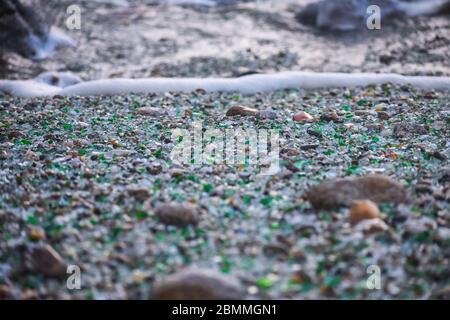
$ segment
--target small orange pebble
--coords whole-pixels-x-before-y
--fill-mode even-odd
[[[398,158],[397,154],[393,153],[391,154],[387,154],[387,157],[393,159],[394,160],[398,159]]]
[[[364,220],[380,218],[380,212],[376,204],[369,200],[360,200],[355,202],[350,208],[349,215],[349,220],[351,225],[355,225]]]
[[[37,241],[44,240],[46,237],[44,230],[40,228],[34,228],[30,230],[29,236],[30,240],[35,241]]]
[[[307,113],[303,111],[301,111],[299,112],[293,116],[293,120],[297,122],[307,121],[311,121],[314,120],[314,117]]]

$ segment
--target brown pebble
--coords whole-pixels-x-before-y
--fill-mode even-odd
[[[321,114],[320,119],[321,120],[329,122],[330,121],[335,121],[333,122],[339,121],[339,117],[335,111],[330,109],[329,109],[327,110],[326,110]]]
[[[296,122],[304,122],[313,121],[314,119],[315,118],[308,113],[303,111],[300,111],[293,116],[293,120]]]
[[[161,281],[155,284],[152,295],[152,298],[156,300],[239,300],[244,298],[244,292],[242,287],[238,280],[232,277],[223,275],[213,271],[200,269],[189,269],[172,275]]]
[[[45,276],[50,277],[60,277],[66,274],[66,269],[67,267],[62,257],[49,245],[45,245],[40,247],[34,248],[31,253],[31,263],[34,270],[39,273]]]
[[[355,225],[363,220],[379,218],[380,214],[379,210],[376,204],[369,200],[361,200],[359,201],[355,201],[351,207],[349,211],[349,220],[351,225]]]
[[[40,241],[45,239],[46,238],[45,231],[41,228],[32,228],[29,233],[29,236],[30,240],[35,241]]]
[[[155,214],[161,222],[167,225],[173,225],[182,227],[189,225],[196,225],[199,220],[199,215],[197,209],[193,205],[189,204],[168,203],[164,203],[157,206],[155,210]]]
[[[22,133],[18,131],[13,131],[15,130],[11,131],[8,134],[8,138],[11,140],[15,138],[18,138],[22,136]]]
[[[230,108],[229,108],[227,112],[226,111],[226,116],[232,117],[237,116],[254,116],[259,114],[259,111],[256,109],[251,108],[242,106],[234,106]]]
[[[162,170],[163,169],[161,164],[159,163],[152,163],[147,167],[147,171],[151,174],[155,175],[160,173]]]
[[[149,189],[142,187],[141,188],[137,187],[138,188],[133,188],[128,190],[128,194],[133,197],[139,201],[144,201],[148,199],[151,195]]]

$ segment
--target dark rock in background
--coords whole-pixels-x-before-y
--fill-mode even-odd
[[[45,39],[48,37],[52,20],[49,16],[45,15],[45,10],[41,10],[42,8],[37,2],[32,3],[29,1],[26,2],[17,0],[2,0],[0,3],[0,44],[1,42],[0,52],[15,52],[25,57],[31,58],[35,56],[36,52],[31,39]],[[40,10],[37,10],[38,5]]]
[[[381,8],[381,15],[383,19],[407,16],[412,16],[427,15],[439,13],[448,13],[450,8],[450,1],[438,0],[425,1],[421,0],[406,1],[402,0],[344,0],[340,1],[323,0],[311,3],[305,6],[296,16],[297,21],[306,25],[311,25],[323,29],[343,31],[362,29],[366,28],[366,20],[369,15],[367,12],[368,7],[375,4]]]

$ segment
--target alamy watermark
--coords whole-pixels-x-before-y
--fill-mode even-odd
[[[260,129],[239,127],[230,129],[226,128],[204,128],[200,122],[194,122],[190,129],[176,129],[172,130],[172,140],[175,144],[170,156],[173,163],[184,166],[196,167],[216,165],[239,166],[244,167],[250,170],[257,170],[259,175],[272,175],[277,173],[280,169],[280,165],[279,156],[280,152],[279,141],[279,131],[276,129]]]
[[[66,272],[70,275],[67,279],[66,284],[67,289],[72,290],[80,290],[81,288],[81,270],[79,266],[75,265],[69,265]]]
[[[381,290],[381,270],[379,266],[377,265],[369,265],[367,268],[366,272],[370,275],[367,279],[366,282],[367,289],[372,290]]]
[[[381,28],[381,9],[379,6],[375,5],[370,5],[367,9],[367,14],[369,15],[366,21],[366,25],[369,30],[380,30]]]
[[[66,12],[67,18],[65,22],[66,26],[69,30],[80,30],[81,28],[81,10],[80,6],[74,4],[67,7]]]

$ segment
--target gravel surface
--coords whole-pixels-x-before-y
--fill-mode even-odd
[[[450,298],[450,101],[448,92],[427,92],[405,87],[387,85],[367,88],[311,91],[294,90],[252,95],[190,93],[104,97],[20,99],[0,95],[0,298],[123,299],[224,297],[258,299]],[[370,32],[346,35],[323,34],[296,23],[293,17],[305,0],[243,2],[234,7],[206,8],[179,6],[144,6],[136,2],[128,8],[84,1],[83,30],[66,32],[79,41],[78,50],[62,49],[50,60],[32,64],[16,58],[7,71],[7,78],[22,78],[42,70],[72,71],[87,80],[110,77],[191,76],[233,76],[249,73],[287,70],[400,72],[405,74],[450,75],[449,17],[421,18],[387,24],[379,34]],[[280,172],[262,177],[257,168],[241,165],[206,165],[194,168],[173,163],[170,152],[182,142],[175,133],[191,129],[194,122],[216,129],[278,129],[280,136]],[[68,290],[66,284],[68,264],[81,267],[81,290]],[[373,268],[381,270],[381,290],[369,290],[366,282]]]
[[[384,86],[350,90],[304,91],[285,91],[249,96],[195,92],[191,94],[135,95],[93,98],[20,99],[4,97],[0,105],[0,224],[2,232],[0,246],[0,280],[3,296],[19,298],[149,298],[155,283],[188,266],[233,277],[250,298],[431,298],[448,290],[450,242],[449,96],[445,93],[424,92],[406,88]],[[281,170],[278,174],[262,177],[247,166],[206,165],[195,169],[174,165],[169,154],[179,141],[170,139],[174,129],[189,129],[194,121],[202,122],[204,127],[227,128],[268,128],[280,130]],[[306,193],[319,183],[334,184],[337,178],[368,175],[378,177],[376,193],[381,218],[366,224],[351,225],[347,206],[324,209],[312,207]],[[82,290],[67,291],[63,267],[68,264],[80,265],[82,272]],[[231,106],[244,106],[260,110],[271,108],[274,117],[264,119],[258,115],[225,116]],[[382,290],[367,290],[367,268],[376,264],[382,271]],[[308,112],[314,120],[294,121],[291,117],[300,111]],[[398,192],[404,201],[398,204],[390,194]],[[193,276],[220,281],[220,276],[198,275]],[[384,186],[389,194],[379,198]],[[340,195],[327,192],[329,198]]]

